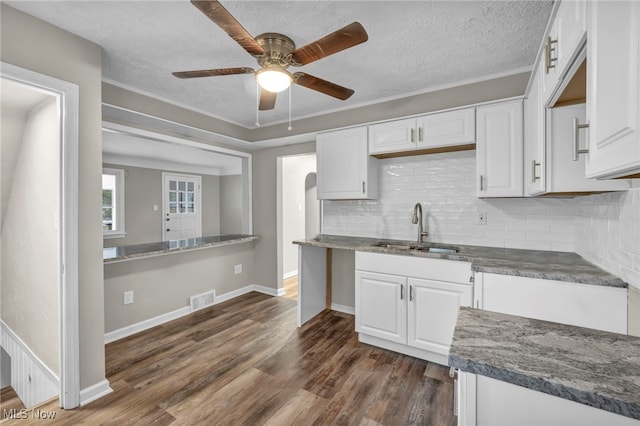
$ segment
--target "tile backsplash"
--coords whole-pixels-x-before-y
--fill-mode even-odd
[[[373,200],[324,201],[323,206],[323,233],[330,234],[413,240],[417,238],[417,225],[411,224],[411,213],[416,202],[422,202],[425,229],[430,233],[426,240],[446,243],[560,251],[573,251],[640,288],[640,187],[624,192],[573,198],[524,198],[480,199],[476,197],[476,172],[475,151],[458,152],[379,160],[379,199]],[[479,213],[486,213],[487,224],[478,224]]]

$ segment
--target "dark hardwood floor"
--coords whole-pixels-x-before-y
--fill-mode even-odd
[[[296,328],[296,302],[287,298],[251,293],[107,345],[106,350],[107,376],[115,392],[86,406],[73,410],[62,410],[53,402],[40,406],[40,410],[57,410],[55,420],[47,420],[46,424],[128,424],[233,425],[237,424],[300,425],[348,424],[359,425],[402,425],[406,424],[453,425],[453,384],[445,367],[359,343],[354,330],[354,317],[327,310],[301,328]],[[41,423],[41,420],[21,420],[19,424]]]

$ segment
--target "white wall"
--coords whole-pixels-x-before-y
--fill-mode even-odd
[[[305,184],[307,175],[316,171],[316,154],[308,154],[297,156],[282,157],[282,203],[283,225],[283,276],[295,275],[298,267],[298,246],[291,243],[292,241],[305,238],[306,230],[306,191]]]
[[[59,376],[59,281],[58,232],[55,225],[59,219],[60,125],[56,98],[50,97],[32,109],[27,118],[14,173],[1,235],[2,252],[1,263],[1,318],[31,350],[55,374]]]
[[[69,82],[79,85],[79,225],[79,246],[80,364],[80,386],[84,388],[103,382],[105,376],[104,341],[104,306],[101,223],[101,125],[102,121],[101,102],[101,48],[93,43],[18,11],[2,3],[0,7],[0,60]]]
[[[413,240],[417,239],[417,225],[411,224],[411,214],[415,202],[422,202],[425,224],[430,234],[426,241],[460,244],[560,251],[574,251],[576,223],[576,202],[571,199],[528,198],[498,199],[477,199],[476,194],[476,174],[475,151],[456,152],[379,160],[380,174],[380,195],[377,201],[325,201],[323,209],[323,233]],[[477,225],[478,212],[487,212],[487,225]]]

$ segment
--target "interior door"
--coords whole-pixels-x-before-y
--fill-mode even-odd
[[[163,173],[163,241],[167,241],[194,238],[198,238],[202,236],[201,225],[201,177],[199,176]]]

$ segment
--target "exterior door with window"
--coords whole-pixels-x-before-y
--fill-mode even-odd
[[[194,238],[198,238],[202,236],[201,225],[201,177],[199,176],[163,173],[163,240],[165,241]]]

